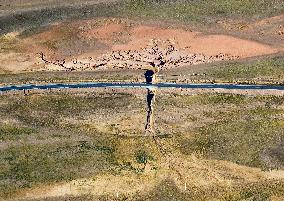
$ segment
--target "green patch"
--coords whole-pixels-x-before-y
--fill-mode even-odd
[[[238,80],[260,79],[263,78],[263,79],[267,78],[268,79],[270,78],[276,80],[283,81],[284,79],[284,59],[282,58],[273,58],[275,59],[271,59],[259,61],[251,64],[228,64],[224,66],[216,67],[204,72],[205,73],[206,73],[208,77],[210,77],[214,79],[219,79],[226,80],[230,82],[232,82]]]
[[[216,19],[221,18],[245,17],[247,18],[254,17],[254,18],[270,16],[279,13],[283,12],[284,8],[283,3],[279,0],[267,1],[269,0],[228,0],[230,1],[222,0],[215,0],[209,1],[205,0],[191,1],[168,1],[138,0],[131,0],[126,2],[127,14],[135,17],[139,17],[155,19],[164,19],[168,20],[170,19],[185,22],[210,23],[215,22]]]
[[[204,105],[208,105],[212,104],[214,105],[229,104],[235,104],[237,105],[242,104],[246,102],[248,98],[246,96],[235,94],[214,94],[210,95],[204,94],[196,97],[196,101]]]
[[[137,79],[144,80],[144,71],[128,70],[130,71],[119,70],[115,70],[107,72],[101,71],[91,72],[93,71],[63,72],[36,72],[22,73],[12,74],[5,70],[0,68],[0,82],[4,84],[18,84],[22,83],[23,84],[39,82],[50,83],[59,83],[82,82],[99,82],[97,81],[106,82],[122,82],[120,81],[129,82],[137,82]]]
[[[67,6],[63,6],[47,7],[43,9],[28,10],[28,11],[6,16],[0,19],[0,26],[1,30],[0,33],[8,33],[15,30],[23,29],[28,31],[24,33],[24,37],[38,32],[42,25],[47,24],[54,22],[66,21],[67,20],[88,19],[98,17],[110,17],[119,16],[119,13],[121,4],[117,3],[101,3],[99,4],[85,5],[85,4],[73,6],[71,5]]]
[[[126,164],[118,162],[124,153],[120,155],[117,152],[117,146],[125,146],[123,142],[127,143],[128,139],[121,138],[113,133],[113,131],[101,131],[96,129],[87,120],[93,115],[92,120],[97,123],[106,116],[110,114],[120,114],[140,108],[139,100],[130,94],[118,93],[97,93],[90,93],[69,94],[59,93],[31,94],[27,96],[17,95],[4,95],[0,96],[0,118],[15,119],[22,126],[6,125],[4,124],[0,126],[0,140],[3,145],[8,145],[1,150],[0,163],[0,197],[6,196],[23,188],[33,187],[37,185],[55,182],[69,181],[78,178],[90,177],[105,172],[116,174],[125,169],[131,171],[137,171],[131,167],[132,163]],[[132,154],[131,161],[135,160]],[[27,136],[32,136],[27,140]]]
[[[72,118],[78,117],[82,117],[86,115],[90,115],[100,109],[107,110],[111,110],[116,111],[123,110],[124,107],[128,106],[128,102],[132,102],[135,98],[133,96],[126,94],[113,94],[93,96],[89,95],[85,96],[84,95],[80,96],[64,95],[48,95],[44,95],[34,96],[27,96],[22,98],[18,100],[12,98],[7,107],[3,107],[3,112],[7,112],[12,116],[24,123],[27,124],[39,127],[44,126],[59,126],[60,121],[59,120],[60,118],[65,117],[72,115]]]
[[[32,128],[24,127],[15,126],[8,124],[3,124],[5,125],[0,125],[0,141],[10,140],[14,140],[18,139],[23,136],[25,135],[29,135],[37,132],[36,130]]]
[[[100,144],[94,144],[91,142],[73,142],[73,143],[46,145],[42,146],[38,145],[34,146],[30,145],[26,145],[18,147],[12,147],[6,150],[2,151],[0,158],[1,170],[0,169],[1,174],[0,178],[2,182],[0,186],[0,191],[5,194],[10,192],[19,188],[27,188],[39,183],[44,183],[65,181],[69,181],[73,179],[91,176],[114,167],[113,148]]]
[[[246,122],[242,122],[239,120],[232,122],[226,121],[223,123],[219,123],[207,126],[202,128],[199,133],[200,137],[197,137],[196,143],[199,150],[204,153],[207,157],[211,157],[216,159],[227,160],[234,162],[238,164],[249,166],[266,168],[260,159],[262,151],[271,146],[283,135],[282,131],[283,131],[284,122],[275,120],[276,121],[252,120],[246,119]]]
[[[283,102],[283,97],[265,96],[267,97],[248,97],[237,95],[217,94],[219,95],[200,95],[193,99],[197,102],[191,102],[191,107],[194,107],[196,104],[211,105],[217,109],[206,110],[201,113],[205,117],[214,119],[213,123],[208,123],[204,126],[194,129],[193,137],[187,139],[181,136],[180,143],[182,152],[188,154],[195,152],[202,153],[205,157],[231,161],[243,165],[255,167],[260,167],[266,169],[271,167],[275,167],[278,165],[266,163],[262,157],[266,151],[271,149],[277,145],[281,146],[284,135],[284,120],[280,117],[284,112],[282,108]],[[220,107],[225,103],[227,104],[226,108]],[[201,97],[207,101],[199,101]],[[282,165],[284,161],[277,161]]]
[[[166,1],[162,0],[158,1],[150,0],[126,0],[113,3],[104,3],[91,5],[71,6],[48,8],[37,10],[31,10],[26,12],[4,17],[0,19],[0,27],[3,33],[7,33],[19,29],[23,29],[28,30],[25,35],[36,33],[39,28],[44,24],[60,21],[83,19],[88,19],[98,17],[125,17],[135,19],[143,19],[174,20],[180,22],[206,24],[215,23],[217,19],[232,18],[237,18],[256,19],[281,14],[284,10],[284,6],[282,0],[213,0],[201,0],[193,1],[189,0],[175,1]]]
[[[180,75],[175,77],[172,71],[164,72],[164,82],[181,82],[184,80],[190,83],[191,82],[198,83],[202,82],[213,83],[229,83],[252,84],[263,84],[284,85],[284,58],[280,56],[275,56],[277,57],[266,59],[268,58],[263,58],[258,60],[242,62],[234,61],[229,62],[220,64],[209,64],[205,66],[188,68],[182,68],[175,73]]]
[[[136,159],[136,160],[138,163],[146,165],[148,161],[154,160],[153,159],[153,157],[143,150],[139,150],[138,153],[137,151],[135,155]]]
[[[185,96],[176,94],[172,96],[168,97],[159,97],[159,103],[163,108],[163,105],[171,105],[179,107],[187,107],[190,105],[200,104],[201,105],[213,105],[230,104],[234,104],[238,105],[250,102],[250,98],[243,95],[233,94],[219,94],[215,93],[217,94],[212,94],[210,95],[206,94],[202,94],[190,96]],[[193,115],[191,118],[195,119]]]

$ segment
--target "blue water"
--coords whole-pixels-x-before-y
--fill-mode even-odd
[[[157,83],[153,84],[139,83],[109,83],[89,82],[83,82],[79,83],[70,84],[64,83],[51,84],[35,85],[16,85],[4,86],[0,87],[0,92],[10,91],[17,90],[21,90],[44,89],[56,89],[65,88],[69,89],[88,88],[146,88],[150,89],[157,88],[173,88],[196,89],[229,89],[252,90],[284,90],[284,86],[274,85],[249,85],[227,84],[186,84],[164,83]]]

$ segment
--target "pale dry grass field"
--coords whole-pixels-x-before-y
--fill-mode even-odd
[[[253,96],[226,94],[197,94],[193,95],[165,94],[157,94],[153,108],[155,138],[145,133],[144,128],[146,121],[146,98],[144,92],[132,94],[125,92],[89,92],[83,93],[52,92],[39,94],[21,95],[1,95],[1,102],[1,151],[1,168],[2,175],[1,196],[14,200],[21,198],[28,200],[88,200],[108,200],[112,199],[149,200],[165,199],[190,200],[224,200],[261,199],[267,200],[283,196],[283,159],[281,158],[283,138],[283,98],[275,96]]]

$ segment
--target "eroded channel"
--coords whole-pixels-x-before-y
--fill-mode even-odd
[[[146,133],[154,133],[153,122],[153,103],[155,99],[155,92],[153,90],[149,89],[147,89],[147,106],[148,106],[146,122],[145,129]]]
[[[147,88],[147,98],[146,96],[147,104],[147,115],[145,129],[146,134],[154,135],[153,118],[153,104],[155,100],[155,89]],[[148,84],[152,84],[155,79],[155,71],[153,70],[147,70],[144,75],[146,80],[147,85]]]

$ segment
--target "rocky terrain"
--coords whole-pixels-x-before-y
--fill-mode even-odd
[[[44,68],[39,70],[60,70],[73,71],[94,70],[99,69],[103,70],[116,69],[146,69],[150,67],[158,68],[160,70],[165,70],[171,68],[176,68],[182,66],[188,66],[214,62],[219,61],[234,60],[239,58],[239,56],[231,55],[221,53],[217,55],[207,56],[203,54],[193,53],[189,54],[186,52],[175,47],[174,43],[168,41],[164,41],[152,39],[146,47],[140,50],[133,50],[123,51],[121,50],[113,51],[110,53],[104,54],[98,58],[94,58],[90,57],[88,62],[82,61],[76,59],[71,62],[65,62],[65,60],[49,61],[45,58],[44,54],[42,52],[41,57],[42,61],[46,64]]]

